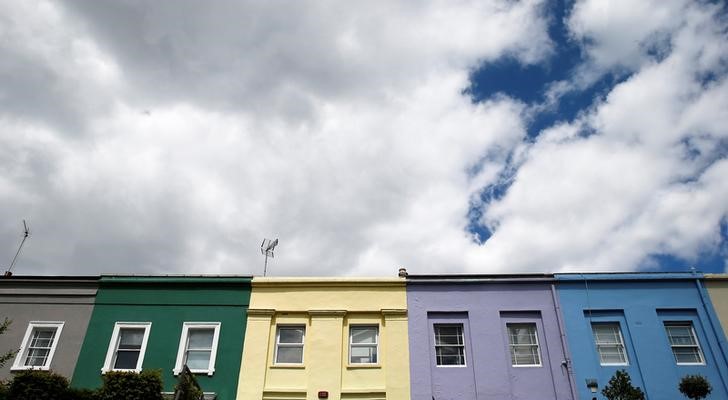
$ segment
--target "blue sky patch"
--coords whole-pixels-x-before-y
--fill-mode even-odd
[[[631,77],[631,71],[617,70],[606,73],[588,87],[567,92],[551,108],[537,108],[546,101],[545,95],[551,84],[572,79],[579,66],[585,62],[580,43],[576,43],[570,38],[565,23],[572,1],[550,3],[546,10],[550,15],[549,35],[554,44],[554,51],[549,59],[540,64],[524,65],[516,57],[505,57],[494,62],[484,63],[470,73],[470,85],[464,92],[475,102],[482,102],[501,95],[505,95],[522,102],[532,109],[539,109],[527,121],[527,142],[534,142],[543,130],[562,122],[570,122],[602,100],[618,85]],[[725,218],[720,222],[720,243],[703,252],[694,260],[686,260],[671,254],[651,254],[638,268],[660,271],[684,271],[691,267],[704,272],[723,272],[728,255],[728,224]],[[510,158],[503,171],[494,184],[487,186],[479,193],[477,201],[472,201],[469,209],[467,230],[471,233],[474,242],[484,244],[495,232],[480,222],[490,203],[500,200],[507,192],[517,171],[517,166],[512,165]],[[682,143],[684,147],[684,157],[690,160],[700,159],[702,167],[689,180],[697,180],[703,172],[719,159],[728,157],[728,144],[724,141],[719,142],[710,150],[711,154],[703,154],[700,147],[694,143],[694,138],[687,138]],[[671,37],[667,35],[656,35],[644,43],[646,53],[658,62],[668,56],[672,49]],[[699,79],[704,86],[714,84],[719,78],[712,72],[707,72]],[[595,131],[584,131],[583,135],[588,136]],[[636,266],[626,265],[621,267],[626,270]]]

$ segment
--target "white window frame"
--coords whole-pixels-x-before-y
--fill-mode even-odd
[[[664,324],[665,330],[667,337],[668,343],[675,359],[677,365],[705,365],[705,358],[703,354],[702,349],[693,325],[692,321],[665,321]],[[670,341],[670,336],[668,330],[669,327],[689,327],[693,339],[696,345],[673,345]],[[675,354],[675,348],[696,348],[697,352],[700,362],[693,362],[689,363],[683,362],[678,362],[677,357]]]
[[[379,348],[379,325],[367,324],[355,324],[349,326],[349,364],[354,365],[378,365],[380,361]],[[352,328],[371,328],[375,330],[375,342],[365,344],[361,343],[355,344],[353,341]],[[374,347],[375,351],[376,362],[352,362],[352,348],[358,348],[369,348]]]
[[[506,322],[506,331],[508,336],[509,348],[509,353],[511,356],[511,361],[512,367],[520,368],[537,367],[542,367],[542,357],[540,351],[540,345],[538,337],[538,330],[536,322]],[[533,334],[535,339],[535,343],[523,344],[516,344],[511,342],[510,326],[528,326],[533,328]],[[537,363],[529,364],[514,364],[514,349],[518,347],[527,347],[531,348],[535,346],[536,349]]]
[[[150,322],[116,322],[114,328],[108,348],[104,364],[101,371],[103,373],[114,371],[141,372],[142,367],[152,323]],[[120,331],[123,329],[140,329],[140,328],[144,329],[144,334],[137,363],[136,368],[132,369],[115,369],[113,368],[116,358],[117,349],[120,337]]]
[[[204,373],[210,376],[214,374],[219,335],[221,324],[220,322],[184,322],[178,350],[177,358],[173,372],[174,375],[179,375],[182,371],[185,360],[185,355],[187,352],[187,347],[190,330],[205,329],[213,329],[213,338],[210,357],[207,369],[190,369],[190,372],[195,373]]]
[[[458,368],[467,367],[467,359],[465,341],[465,327],[463,323],[456,322],[452,323],[448,322],[444,323],[438,322],[433,324],[433,340],[435,352],[435,363],[436,367],[441,368]],[[439,365],[437,359],[437,351],[438,347],[458,347],[462,348],[462,356],[463,364],[445,364]],[[459,327],[462,344],[458,345],[437,345],[437,327]]]
[[[288,324],[284,325],[277,325],[276,330],[276,341],[275,352],[273,360],[275,365],[303,365],[305,360],[305,346],[306,326],[302,324]],[[291,348],[296,347],[301,347],[301,361],[293,363],[283,363],[277,361],[277,357],[278,351],[280,347],[287,347]],[[303,331],[301,339],[301,343],[280,343],[280,333],[281,329],[285,329],[288,328],[302,328]]]
[[[16,356],[13,364],[10,370],[28,370],[32,369],[39,370],[49,370],[51,362],[56,350],[62,330],[65,322],[59,321],[30,321],[27,328],[20,348]],[[42,366],[28,366],[24,365],[27,358],[27,354],[30,346],[30,342],[32,338],[32,333],[37,329],[46,329],[49,328],[55,328],[55,334],[45,364]]]
[[[600,365],[605,366],[629,366],[629,358],[623,335],[622,334],[621,324],[616,321],[606,321],[602,322],[591,322],[592,333]],[[594,327],[599,325],[604,326],[611,326],[615,327],[618,335],[619,343],[598,343],[596,335],[594,331]],[[600,345],[607,346],[619,346],[624,357],[625,362],[621,363],[606,363],[602,362],[602,358],[600,349]]]

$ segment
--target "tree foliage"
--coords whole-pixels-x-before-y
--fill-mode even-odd
[[[184,369],[179,377],[178,383],[175,387],[175,399],[182,400],[200,400],[203,396],[203,392],[201,389],[194,376],[185,365]]]
[[[645,400],[645,395],[639,387],[634,387],[631,382],[631,378],[625,370],[617,370],[614,375],[609,381],[607,386],[602,389],[602,394],[609,400]]]
[[[712,391],[712,387],[706,378],[700,375],[687,375],[682,378],[679,384],[679,391],[691,400],[698,400],[706,398]]]
[[[160,370],[145,370],[140,373],[132,372],[107,372],[103,377],[103,384],[98,395],[98,400],[115,400],[119,399],[130,400],[163,400],[162,393],[163,388]]]
[[[68,391],[69,383],[66,378],[58,374],[48,371],[30,370],[26,370],[15,375],[9,386],[8,391],[7,398],[15,400],[69,400]]]
[[[0,369],[8,361],[14,357],[18,350],[12,350],[0,355]],[[5,317],[4,320],[0,325],[0,335],[4,334],[8,329],[12,321]]]

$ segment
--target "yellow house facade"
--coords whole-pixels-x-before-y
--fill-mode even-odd
[[[728,335],[728,274],[705,274],[705,286],[707,289],[714,308],[727,337]]]
[[[285,400],[302,399],[311,400],[326,399],[335,400],[358,399],[365,400],[410,399],[410,389],[406,289],[404,278],[253,278],[252,290],[237,397],[238,400]]]

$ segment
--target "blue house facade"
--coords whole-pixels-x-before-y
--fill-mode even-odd
[[[648,400],[685,399],[678,389],[679,380],[687,374],[699,374],[707,378],[714,390],[708,399],[728,399],[728,351],[725,347],[725,336],[703,284],[702,274],[686,273],[635,273],[631,274],[556,274],[558,291],[579,399],[604,399],[600,392],[617,370],[623,369],[628,372],[634,385],[642,388]]]

